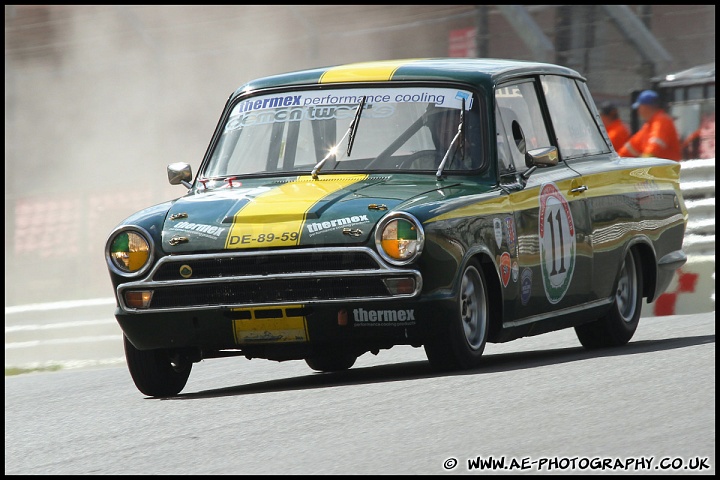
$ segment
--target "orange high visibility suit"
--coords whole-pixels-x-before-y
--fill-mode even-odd
[[[681,161],[681,150],[679,138],[673,119],[664,111],[658,109],[652,116],[642,127],[639,131],[634,134],[618,151],[618,155],[628,157],[655,157],[668,159],[677,161]]]
[[[629,127],[619,118],[609,122],[605,125],[608,135],[615,150],[619,151],[631,137],[631,132]]]

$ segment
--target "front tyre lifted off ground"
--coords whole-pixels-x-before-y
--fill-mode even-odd
[[[125,355],[129,371],[138,390],[144,394],[153,397],[167,397],[176,395],[185,387],[192,368],[192,362],[187,356],[180,353],[165,349],[142,351],[134,347],[127,337],[123,336]]]

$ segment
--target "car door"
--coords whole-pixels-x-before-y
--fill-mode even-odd
[[[588,302],[592,273],[592,255],[591,228],[581,176],[561,159],[555,166],[537,168],[525,179],[520,177],[530,169],[526,163],[526,152],[542,147],[557,146],[550,136],[552,131],[547,124],[540,97],[539,78],[514,81],[496,89],[496,122],[501,184],[508,191],[513,212],[511,218],[500,219],[508,233],[511,280],[505,283],[504,320],[505,327],[525,325],[543,330],[534,323],[556,318],[559,314],[574,312],[578,306]],[[508,263],[501,258],[501,273],[503,263]]]

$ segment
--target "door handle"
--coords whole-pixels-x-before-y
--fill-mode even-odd
[[[585,191],[589,189],[588,188],[586,185],[582,185],[571,189],[570,192],[571,193],[580,193]]]

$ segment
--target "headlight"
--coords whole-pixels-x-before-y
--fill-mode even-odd
[[[405,265],[416,259],[422,251],[424,243],[424,232],[420,222],[413,216],[404,212],[395,212],[389,214],[379,222],[375,234],[375,241],[378,251],[383,258],[394,265]]]
[[[111,234],[106,245],[106,259],[110,268],[116,273],[125,276],[134,276],[143,273],[150,267],[152,255],[152,243],[150,239],[150,235],[143,229],[139,227],[122,227]]]

